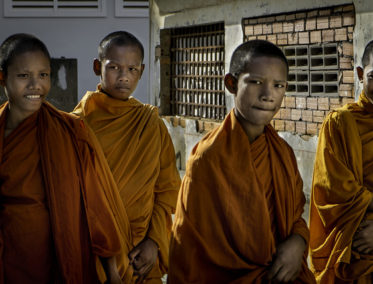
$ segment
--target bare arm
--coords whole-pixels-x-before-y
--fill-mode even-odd
[[[117,267],[116,261],[116,257],[115,256],[108,258],[100,257],[100,260],[104,269],[107,279],[106,283],[114,284],[118,284],[122,283]]]

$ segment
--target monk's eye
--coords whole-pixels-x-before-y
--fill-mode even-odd
[[[138,71],[138,69],[134,67],[129,67],[129,71],[135,73],[139,72]]]
[[[275,84],[275,87],[278,88],[284,88],[285,86],[285,84],[282,84],[278,83],[280,84]]]
[[[109,64],[108,69],[113,70],[118,70],[119,69],[118,66],[112,65],[110,65]]]
[[[257,80],[250,80],[249,83],[257,85],[260,85],[261,83],[261,81]]]
[[[48,78],[49,77],[49,73],[44,72],[46,73],[42,73],[41,72],[40,77],[44,78]]]
[[[26,73],[20,73],[16,75],[18,78],[28,78],[28,74]]]

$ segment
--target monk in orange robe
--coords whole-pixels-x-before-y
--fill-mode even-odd
[[[302,182],[292,149],[278,135],[269,123],[279,109],[286,90],[288,67],[286,58],[278,47],[267,41],[256,40],[243,43],[233,53],[230,66],[230,73],[225,76],[225,85],[235,98],[235,107],[228,115],[219,127],[209,133],[195,146],[189,159],[178,200],[171,241],[170,256],[169,283],[266,283],[275,282],[314,283],[314,278],[306,263],[309,232],[302,215],[305,199],[302,189]]]
[[[5,40],[0,48],[0,83],[4,88],[9,101],[0,107],[0,192],[1,196],[0,265],[0,283],[99,283],[95,260],[100,257],[110,283],[120,283],[120,277],[116,267],[116,256],[122,252],[121,229],[115,217],[115,194],[100,176],[96,151],[89,138],[89,133],[87,128],[79,117],[59,111],[44,101],[50,89],[50,56],[44,44],[35,37],[25,34],[16,34]]]
[[[310,226],[311,236],[310,243],[312,268],[319,283],[373,283],[373,176],[372,172],[373,148],[373,40],[366,46],[362,60],[362,67],[356,68],[359,78],[363,84],[363,90],[357,103],[348,104],[341,108],[331,112],[325,120],[319,135],[319,139],[314,168],[310,213]]]
[[[174,148],[166,127],[159,116],[156,108],[142,103],[130,96],[135,89],[144,68],[143,62],[143,48],[140,42],[132,35],[126,32],[114,32],[105,37],[100,43],[99,52],[99,59],[94,60],[94,70],[100,77],[100,84],[95,92],[87,92],[73,112],[84,118],[94,132],[102,148],[113,175],[130,224],[130,237],[126,240],[131,249],[128,256],[134,275],[133,280],[140,282],[146,278],[146,283],[161,283],[161,277],[167,272],[168,263],[169,240],[172,221],[171,216],[176,206],[177,195],[180,184],[180,178],[176,166]]]

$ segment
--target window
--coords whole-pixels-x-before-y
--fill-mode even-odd
[[[41,0],[37,1],[29,0],[4,0],[4,16],[7,17],[102,17],[106,16],[106,6],[104,0],[79,0],[81,1],[73,0]]]
[[[162,66],[166,65],[161,63],[161,85],[165,81],[162,75],[169,74],[169,108],[167,114],[220,120],[224,119],[226,113],[224,83],[224,23],[207,25],[170,29],[168,40],[163,37],[164,41],[169,42],[169,53],[162,50],[163,54],[169,54],[169,60],[166,60],[170,69],[166,72],[162,71]],[[162,49],[166,48],[162,42],[162,32],[161,34],[161,41]]]
[[[149,17],[149,1],[147,0],[140,0],[136,1],[126,0],[115,0],[115,16],[118,17]]]
[[[300,45],[286,46],[282,48],[289,64],[289,71],[287,95],[310,96],[338,96],[339,94],[338,90],[339,82],[338,48],[336,43],[330,44],[306,45]]]

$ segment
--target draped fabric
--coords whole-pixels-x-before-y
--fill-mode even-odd
[[[8,111],[8,102],[0,108],[0,158],[1,202],[0,269],[1,283],[98,283],[95,263],[97,256],[110,257],[119,254],[121,250],[118,225],[110,204],[110,190],[102,184],[95,167],[95,150],[89,142],[87,129],[79,118],[59,111],[47,103],[43,103],[39,111],[27,118],[7,137],[3,139]]]
[[[177,196],[180,184],[180,178],[176,166],[174,148],[166,127],[159,116],[156,108],[152,106],[143,104],[132,97],[125,101],[114,99],[100,91],[100,87],[96,92],[87,92],[73,112],[84,118],[95,134],[100,145],[101,145],[109,166],[111,170],[124,206],[126,215],[130,224],[130,231],[129,246],[133,248],[141,242],[145,237],[149,237],[156,242],[159,248],[159,258],[149,277],[159,279],[167,271],[168,263],[169,239],[172,221],[171,216],[176,205]]]
[[[220,126],[206,135],[194,148],[187,164],[186,173],[181,186],[171,239],[169,283],[263,283],[276,251],[276,244],[283,241],[292,234],[299,234],[308,242],[309,232],[305,222],[301,217],[305,200],[302,188],[302,182],[292,150],[277,134],[271,126],[266,126],[264,133],[251,145],[247,136],[234,114],[233,109]],[[296,283],[314,283],[313,275],[307,267],[305,251],[301,272]]]
[[[311,265],[319,283],[331,283],[335,281],[339,283],[372,283],[373,261],[373,256],[360,254],[351,249],[352,239],[363,219],[373,219],[372,213],[366,211],[372,199],[373,183],[373,106],[362,91],[357,103],[348,104],[341,108],[330,113],[325,120],[320,132],[315,164],[312,189],[310,216],[310,229],[311,233],[310,246]]]

